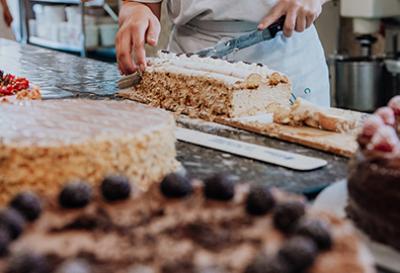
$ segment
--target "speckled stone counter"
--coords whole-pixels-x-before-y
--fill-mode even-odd
[[[280,187],[287,190],[313,194],[329,184],[345,179],[347,171],[347,159],[296,145],[242,131],[223,126],[202,122],[189,122],[185,121],[184,126],[203,131],[244,141],[324,159],[329,162],[327,167],[312,172],[299,172],[215,151],[184,143],[177,143],[178,158],[191,174],[198,177],[203,178],[215,172],[226,171],[236,176],[238,180],[247,181],[252,181]],[[0,69],[30,79],[32,83],[40,86],[43,92],[44,97],[48,99],[71,97],[87,97],[95,99],[116,99],[114,94],[117,90],[116,82],[119,77],[119,73],[115,65],[77,57],[70,55],[15,43],[0,39]]]

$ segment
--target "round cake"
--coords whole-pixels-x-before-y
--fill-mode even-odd
[[[347,209],[347,214],[356,224],[361,229],[374,240],[390,246],[400,251],[400,215],[399,211],[400,197],[400,143],[398,135],[398,131],[400,111],[400,97],[395,97],[390,101],[389,106],[378,109],[374,114],[365,121],[363,129],[358,139],[360,148],[357,154],[350,164],[350,172],[348,180],[348,185],[349,197]]]
[[[304,203],[303,198],[261,186],[235,185],[229,176],[219,174],[202,181],[193,181],[180,174],[169,174],[160,183],[154,184],[145,192],[133,187],[127,178],[119,176],[108,176],[102,181],[99,191],[82,182],[68,183],[56,196],[40,199],[31,193],[19,193],[0,213],[0,272],[71,273],[110,273],[238,273],[296,273],[301,272],[308,273],[364,273],[375,272],[370,254],[355,234],[351,224],[327,213],[311,209]]]
[[[0,204],[4,203],[22,189],[34,190],[44,194],[56,192],[65,182],[78,179],[83,179],[91,183],[98,183],[102,178],[110,173],[116,173],[127,176],[135,183],[144,188],[148,187],[152,182],[159,181],[163,176],[177,168],[175,144],[175,124],[173,116],[165,111],[148,107],[132,102],[81,100],[49,100],[45,101],[26,101],[13,104],[0,104]]]

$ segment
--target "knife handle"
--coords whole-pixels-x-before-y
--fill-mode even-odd
[[[284,26],[286,18],[286,16],[282,16],[282,17],[278,19],[278,20],[268,27],[268,28],[270,32],[271,37],[275,37],[276,36],[278,32],[283,31]]]

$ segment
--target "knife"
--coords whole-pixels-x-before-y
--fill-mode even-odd
[[[226,56],[236,51],[238,51],[268,40],[275,38],[278,33],[283,30],[285,20],[286,16],[284,16],[267,28],[263,30],[256,30],[252,32],[227,41],[221,42],[212,47],[199,51],[195,54],[201,57],[214,57],[221,58]]]
[[[279,166],[299,171],[312,171],[326,166],[328,162],[322,159],[302,155],[277,149],[249,143],[241,141],[209,134],[194,130],[178,127],[175,133],[178,140],[184,142],[227,153]]]
[[[212,57],[221,58],[226,56],[233,52],[241,50],[262,42],[275,38],[278,33],[283,30],[284,24],[286,17],[284,16],[267,28],[263,30],[256,30],[252,32],[227,41],[217,43],[214,47],[207,48],[199,51],[193,54],[203,57]],[[135,72],[134,74],[123,76],[118,81],[118,85],[119,89],[123,89],[132,87],[140,82],[142,76],[140,72]]]

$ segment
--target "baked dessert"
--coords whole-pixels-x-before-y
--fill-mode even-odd
[[[58,198],[48,198],[40,200],[30,193],[21,193],[12,200],[9,207],[0,211],[2,238],[7,238],[0,242],[3,256],[0,260],[0,271],[5,273],[24,272],[42,273],[47,272],[65,273],[76,272],[114,273],[147,272],[151,273],[200,272],[235,272],[254,273],[262,272],[289,273],[301,272],[324,273],[341,273],[345,272],[360,273],[374,272],[370,255],[355,234],[350,224],[329,214],[309,209],[301,198],[261,186],[235,186],[229,176],[217,175],[202,182],[192,182],[187,177],[177,174],[170,174],[159,184],[153,184],[147,193],[132,187],[126,178],[118,176],[105,177],[98,192],[81,182],[69,184],[58,194]]]
[[[355,222],[357,226],[368,234],[372,240],[388,245],[400,251],[400,217],[398,205],[400,201],[400,142],[396,130],[399,124],[397,118],[400,108],[399,97],[395,97],[390,103],[390,107],[379,108],[376,113],[365,121],[362,132],[358,138],[360,148],[356,156],[351,162],[348,183],[349,198],[348,202],[347,211],[348,216]]]
[[[139,84],[135,85],[131,90],[119,92],[120,96],[158,107],[164,108],[175,112],[187,114],[193,117],[200,117],[204,119],[225,118],[232,118],[253,115],[267,112],[272,105],[278,104],[289,105],[291,94],[291,85],[287,77],[260,64],[249,64],[241,62],[233,63],[219,59],[207,58],[201,58],[196,55],[178,55],[164,51],[159,53],[159,58],[150,59],[150,63]]]
[[[43,193],[55,193],[64,182],[73,179],[84,179],[92,183],[98,182],[109,173],[119,173],[126,176],[143,188],[148,187],[150,183],[157,181],[177,167],[175,144],[175,123],[172,115],[163,110],[155,109],[132,102],[80,100],[56,100],[52,101],[23,101],[17,104],[0,104],[0,203],[4,203],[12,196],[23,189],[30,189]]]
[[[326,108],[320,107],[302,98],[297,98],[291,107],[285,107],[278,105],[276,107],[273,111],[274,115],[274,122],[280,124],[301,127],[306,126],[319,129],[341,133],[349,132],[357,128],[359,122],[358,117],[353,116],[349,113],[339,112],[340,111],[332,108]]]
[[[34,100],[41,99],[41,94],[39,88],[35,86],[31,87],[28,79],[20,77],[16,77],[15,75],[9,74],[5,74],[4,71],[0,70],[0,102],[8,102],[10,96],[15,96],[16,100],[27,99]]]

